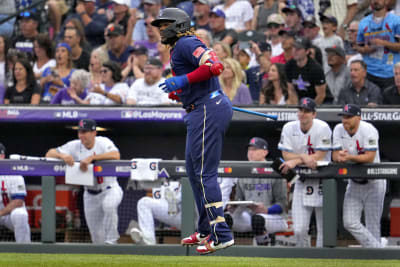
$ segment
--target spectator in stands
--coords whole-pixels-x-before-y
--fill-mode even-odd
[[[104,37],[104,28],[108,25],[108,20],[105,14],[102,14],[97,11],[95,6],[96,2],[95,0],[79,0],[75,8],[75,13],[69,16],[65,21],[66,23],[72,18],[78,18],[82,23],[84,27],[85,33],[86,38],[92,47],[96,47],[101,45],[105,42]]]
[[[253,103],[251,95],[249,89],[243,82],[243,73],[239,62],[231,58],[227,58],[223,61],[225,69],[219,77],[220,84],[225,94],[227,95],[234,105],[249,105]]]
[[[54,58],[53,50],[54,51],[52,42],[47,34],[41,33],[35,38],[34,45],[34,53],[35,59],[33,67],[34,75],[35,73],[35,77],[39,82],[43,72],[46,68],[51,67],[55,67],[56,65],[56,61]]]
[[[252,55],[253,54],[250,49],[248,43],[248,48],[240,48],[240,44],[235,47],[234,50],[234,58],[239,62],[241,67],[243,71],[247,70],[251,61]]]
[[[127,97],[126,104],[131,105],[159,105],[170,104],[172,103],[167,94],[161,90],[158,86],[159,84],[164,82],[165,80],[162,76],[163,70],[161,61],[155,58],[150,58],[147,62],[144,67],[144,78],[137,79],[132,85],[129,90]]]
[[[92,48],[91,44],[87,41],[84,27],[80,19],[76,18],[70,18],[65,24],[63,28],[61,29],[60,33],[57,37],[56,41],[62,41],[64,37],[64,33],[65,29],[69,29],[70,28],[78,30],[78,34],[81,38],[80,39],[80,45],[84,50],[88,52],[92,50]]]
[[[291,103],[297,103],[299,98],[308,97],[314,99],[318,105],[323,103],[326,95],[326,85],[324,73],[322,67],[314,60],[309,57],[311,42],[305,38],[297,38],[294,44],[294,54],[293,59],[289,61],[285,64],[285,68],[288,78],[288,100]]]
[[[136,79],[145,77],[144,76],[144,66],[148,59],[148,52],[147,48],[136,44],[128,60],[127,65],[123,70],[122,72],[123,80],[125,80],[125,82],[132,83]]]
[[[365,62],[360,60],[356,60],[351,63],[350,67],[350,71],[351,83],[342,90],[339,94],[338,104],[344,105],[347,104],[356,104],[360,106],[369,106],[376,107],[377,105],[382,103],[382,97],[380,89],[377,86],[367,79],[367,66]]]
[[[285,68],[283,64],[276,63],[271,65],[268,74],[268,82],[266,86],[261,89],[259,104],[262,105],[270,105],[268,104],[277,105],[282,105],[286,104],[288,97],[287,83],[287,79],[285,71]],[[294,104],[296,103],[291,103]]]
[[[304,37],[308,38],[312,43],[312,44],[316,44],[321,37],[320,33],[319,35],[320,28],[316,23],[316,21],[315,16],[311,15],[310,15],[306,17],[302,23],[304,33]]]
[[[345,35],[345,31],[350,23],[354,18],[357,12],[358,6],[357,0],[323,0],[325,1],[318,0],[314,0],[315,14],[318,14],[319,21],[320,19],[319,14],[323,13],[325,15],[332,16],[336,18],[338,22],[338,33],[337,33],[340,37],[344,39]]]
[[[52,30],[54,32],[50,32],[52,38],[57,35],[60,31],[62,21],[62,17],[69,11],[69,8],[65,1],[66,0],[48,0],[46,4],[48,8],[49,16],[49,18],[51,22]]]
[[[303,36],[302,19],[302,14],[299,8],[295,5],[291,5],[282,9],[282,11],[285,15],[286,30],[295,32],[297,37],[298,36]]]
[[[314,3],[313,0],[285,0],[287,1],[282,0],[279,2],[285,2],[287,6],[290,6],[295,5],[301,12],[303,18],[306,18],[307,16],[314,15],[315,13]]]
[[[92,85],[91,89],[85,100],[81,101],[83,100],[77,98],[75,99],[78,103],[82,104],[103,105],[111,105],[122,104],[126,102],[126,98],[129,88],[127,84],[120,81],[122,80],[121,69],[118,63],[111,61],[107,61],[109,62],[104,63],[101,70],[102,80],[102,84],[96,84]]]
[[[270,59],[271,55],[271,47],[269,43],[265,42],[257,42],[249,41],[251,51],[256,57],[257,65],[250,67],[245,70],[247,84],[249,88],[252,99],[254,103],[258,103],[260,94],[260,89],[266,84],[269,70],[271,65]]]
[[[159,42],[158,44],[158,48],[159,58],[163,65],[163,77],[167,77],[168,75],[172,75],[171,67],[170,62],[170,47]]]
[[[280,54],[271,58],[271,64],[276,63],[285,64],[290,60],[293,58],[294,51],[295,33],[295,32],[288,31],[284,30],[280,30],[279,34],[282,39],[282,44],[283,52]]]
[[[159,30],[155,27],[151,25],[151,23],[154,19],[154,17],[150,16],[148,16],[145,20],[146,31],[148,38],[149,39],[143,40],[135,41],[135,47],[139,46],[143,46],[147,48],[149,57],[157,57],[159,56],[158,49],[158,44],[161,40],[160,34]]]
[[[210,15],[210,29],[214,42],[216,42],[220,41],[229,45],[232,46],[236,44],[238,39],[238,35],[236,31],[233,29],[227,29],[225,26],[225,19],[226,17],[224,11],[221,9],[214,8],[211,12]]]
[[[350,74],[348,69],[345,63],[345,53],[343,49],[338,47],[325,48],[327,55],[328,65],[330,66],[330,70],[325,75],[327,86],[330,92],[333,97],[333,102],[336,103],[338,102],[339,95],[342,90],[351,82],[350,78]]]
[[[2,20],[8,17],[16,12],[16,5],[15,0],[5,0],[1,2],[0,9],[0,20]],[[0,26],[0,35],[10,38],[12,37],[14,31],[14,27],[16,19],[12,18],[7,21],[2,23]]]
[[[130,10],[130,0],[112,0],[113,5],[112,12],[113,16],[110,21],[111,23],[121,25],[125,32],[124,37],[125,35],[125,40],[127,44],[131,44],[132,42],[132,36],[134,27],[136,23],[136,14],[135,9]]]
[[[285,22],[283,17],[279,14],[273,14],[268,17],[267,22],[267,29],[266,33],[269,44],[270,43],[272,50],[272,57],[278,56],[279,55],[283,52],[281,35],[279,34],[284,28],[284,26]]]
[[[256,245],[268,245],[271,240],[269,234],[284,231],[288,228],[284,215],[286,208],[287,185],[285,179],[246,178],[248,179],[238,179],[236,186],[235,200],[242,201],[253,201],[253,204],[243,205],[238,206],[228,205],[226,209],[230,212],[225,214],[226,221],[231,223],[230,227],[233,231],[240,232],[247,232],[252,231],[255,236]],[[265,162],[268,154],[268,142],[259,137],[253,137],[249,142],[248,146],[247,157],[249,161]]]
[[[94,186],[86,186],[83,197],[85,218],[88,226],[92,242],[96,244],[116,244],[119,238],[118,227],[118,208],[122,200],[123,192],[115,176],[95,177],[93,182]],[[74,162],[79,162],[79,167],[82,172],[87,172],[89,164],[93,163],[98,160],[120,160],[120,151],[109,138],[97,135],[96,121],[89,119],[84,119],[79,121],[78,128],[78,139],[70,141],[61,146],[55,148],[51,148],[46,154],[46,158],[56,158],[60,159],[70,166],[74,165]]]
[[[363,60],[367,66],[368,80],[374,83],[382,90],[393,84],[393,65],[400,61],[400,45],[399,41],[400,29],[400,17],[388,12],[387,11],[385,0],[373,0],[371,6],[373,13],[360,21],[357,39],[358,44],[355,49],[362,54]]]
[[[88,70],[89,66],[90,58],[90,54],[86,51],[80,46],[80,42],[81,36],[79,36],[79,31],[75,28],[67,28],[64,32],[64,42],[68,44],[71,48],[73,67],[77,69],[83,69]]]
[[[232,51],[229,45],[223,42],[217,42],[213,44],[213,49],[217,56],[221,61],[227,58],[231,58],[232,56]]]
[[[25,11],[20,14],[19,19],[21,33],[14,38],[12,42],[12,46],[18,50],[27,54],[30,61],[33,62],[33,49],[34,45],[33,44],[36,37],[39,33],[38,31],[39,19],[39,15],[31,11]]]
[[[85,99],[87,95],[87,89],[90,84],[90,74],[86,71],[82,69],[78,69],[71,75],[70,84],[70,88],[64,88],[58,91],[51,101],[50,105],[51,104],[71,105],[78,104],[80,99]]]
[[[354,21],[352,22],[351,22],[347,30],[347,33],[348,37],[344,42],[344,48],[346,55],[346,61],[350,64],[349,59],[351,62],[350,58],[354,58],[354,56],[358,55],[358,59],[362,59],[362,57],[359,53],[355,48],[357,44],[357,35],[358,31],[359,21]]]
[[[14,84],[13,77],[13,71],[15,62],[20,59],[24,59],[29,60],[27,54],[16,49],[12,48],[8,49],[6,57],[6,80],[7,84],[4,85],[10,87],[12,87]]]
[[[10,230],[14,232],[15,240],[18,243],[31,243],[31,234],[29,225],[28,214],[25,204],[25,199],[27,194],[24,179],[21,175],[0,175],[2,200],[0,203],[0,224],[6,227]],[[0,142],[0,160],[5,160],[5,146]]]
[[[268,21],[269,17],[273,14],[275,14],[279,13],[279,2],[274,0],[263,0],[263,4],[257,5],[254,8],[254,15],[252,21],[252,30],[255,30],[263,33],[267,31],[269,22]],[[268,17],[267,21],[264,19]]]
[[[107,37],[109,38],[108,43],[108,53],[110,60],[114,61],[118,63],[124,68],[127,64],[128,59],[130,55],[134,48],[125,42],[124,29],[119,25],[115,25],[115,24],[107,28],[106,33]]]
[[[400,62],[399,62],[395,64],[393,69],[394,73],[394,84],[385,89],[383,93],[383,104],[398,105],[400,104]]]
[[[195,25],[196,29],[204,29],[208,31],[210,31],[211,30],[210,25],[210,4],[208,0],[193,0],[194,9],[194,13],[193,13]]]
[[[69,87],[70,83],[70,78],[72,74],[75,70],[72,66],[72,54],[70,46],[66,43],[59,43],[56,48],[56,57],[55,55],[56,62],[56,67],[49,67],[44,70],[42,76],[40,80],[40,85],[42,89],[42,102],[49,103],[54,95],[58,92],[58,90],[65,87]]]
[[[8,73],[7,64],[6,57],[7,59],[7,53],[9,48],[9,44],[8,39],[5,35],[0,35],[0,103],[3,103],[3,98],[5,91],[7,87],[7,78]]]
[[[17,59],[14,65],[13,72],[13,80],[14,82],[12,87],[8,87],[4,96],[4,104],[39,104],[40,100],[40,88],[37,84],[30,62],[24,59]]]
[[[251,26],[253,15],[253,9],[250,3],[246,1],[230,0],[225,0],[223,4],[218,5],[214,8],[224,11],[226,18],[225,25],[227,29],[233,29],[238,32],[247,30],[251,30]]]
[[[110,60],[109,59],[107,52],[100,48],[97,48],[92,51],[91,55],[90,60],[89,70],[91,75],[91,85],[98,84],[100,84],[102,80],[101,75],[101,69],[104,63]]]
[[[211,33],[208,30],[204,29],[198,29],[195,31],[195,35],[200,39],[201,39],[204,44],[208,47],[212,47],[213,42]]]
[[[322,16],[321,18],[323,33],[324,31],[324,36],[318,39],[315,43],[315,45],[319,47],[321,49],[323,57],[323,63],[324,73],[327,73],[330,69],[329,64],[328,66],[327,54],[325,50],[327,48],[334,47],[338,47],[343,48],[343,42],[341,38],[335,34],[335,33],[337,26],[337,21],[335,17],[329,16]]]
[[[143,19],[149,16],[156,17],[157,17],[161,9],[162,4],[161,0],[142,0],[144,14],[144,18],[142,19],[137,20],[134,29],[133,33],[132,40],[137,41],[144,40],[148,39],[147,32],[146,34],[145,19]]]

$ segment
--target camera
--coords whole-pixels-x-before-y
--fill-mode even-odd
[[[320,9],[318,13],[320,17],[324,15],[325,11],[330,7],[331,7],[331,1],[329,0],[320,0],[319,3]]]

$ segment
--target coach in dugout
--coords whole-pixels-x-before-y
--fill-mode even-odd
[[[258,245],[268,245],[271,240],[268,234],[284,231],[289,228],[283,215],[285,213],[286,205],[287,188],[286,181],[282,179],[245,178],[247,179],[238,179],[236,187],[236,192],[235,199],[245,201],[254,201],[254,204],[246,205],[232,205],[228,206],[229,213],[225,213],[226,221],[233,231],[244,232],[253,231],[255,236],[255,243]],[[254,137],[249,141],[247,156],[249,161],[265,162],[268,154],[268,144],[266,140],[258,137]]]
[[[98,244],[116,244],[119,238],[118,227],[118,207],[122,199],[123,192],[117,181],[117,177],[112,176],[108,177],[97,176],[94,182],[94,186],[85,186],[84,199],[84,209],[85,217],[90,233],[92,242]],[[97,136],[96,123],[93,119],[81,119],[78,125],[78,135],[79,139],[71,141],[59,147],[50,149],[46,154],[46,157],[62,159],[67,164],[71,166],[78,161],[80,165],[80,169],[84,172],[88,170],[88,165],[98,160],[120,160],[120,155],[119,150],[111,140],[107,137]]]

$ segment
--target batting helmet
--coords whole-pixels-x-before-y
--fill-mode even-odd
[[[161,10],[160,14],[153,22],[152,20],[151,24],[156,27],[160,27],[161,22],[172,22],[168,27],[161,31],[162,40],[160,41],[164,44],[173,44],[178,40],[177,33],[184,33],[190,30],[191,24],[191,20],[186,12],[178,8],[166,8]]]

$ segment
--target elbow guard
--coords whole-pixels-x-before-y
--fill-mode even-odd
[[[221,74],[222,73],[224,69],[223,65],[219,60],[214,51],[210,50],[207,50],[203,55],[200,62],[200,67],[188,74],[187,73],[187,77],[189,81],[189,83],[199,82],[204,81],[209,79],[213,76],[217,76]]]

